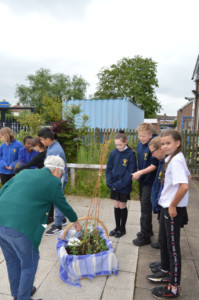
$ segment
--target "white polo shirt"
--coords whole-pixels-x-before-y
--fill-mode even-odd
[[[168,208],[173,200],[176,193],[179,187],[179,184],[184,183],[188,184],[188,177],[190,174],[189,170],[188,170],[184,156],[182,152],[180,152],[172,158],[172,159],[169,163],[165,174],[164,185],[158,204],[164,208]],[[189,191],[188,190],[177,206],[179,207],[183,207],[187,206],[188,202],[189,195]],[[167,163],[171,156],[170,154],[167,158],[166,156],[165,162]]]

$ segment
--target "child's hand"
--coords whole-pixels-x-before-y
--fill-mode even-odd
[[[132,180],[138,180],[142,174],[141,170],[139,171],[138,171],[134,173],[132,173]]]
[[[77,233],[78,232],[81,230],[81,226],[78,220],[75,222],[74,223],[74,227]]]
[[[169,212],[170,217],[173,218],[177,216],[177,211],[175,206],[170,205],[169,208],[168,212]]]
[[[6,169],[11,170],[12,170],[12,167],[10,166],[6,166]]]

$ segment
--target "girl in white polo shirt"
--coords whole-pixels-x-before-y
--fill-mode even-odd
[[[187,167],[183,153],[181,151],[181,137],[179,132],[173,129],[169,129],[162,132],[161,137],[161,147],[166,155],[163,178],[163,187],[158,204],[162,207],[160,217],[160,243],[161,265],[161,272],[168,275],[168,270],[170,270],[168,286],[160,287],[156,287],[152,289],[152,293],[156,298],[161,299],[175,298],[179,296],[180,292],[181,268],[180,234],[180,229],[186,214],[186,207],[188,203],[189,191],[188,178],[190,173]],[[147,277],[149,280],[156,281],[149,278],[156,274]],[[157,282],[165,282],[162,280],[157,280]]]

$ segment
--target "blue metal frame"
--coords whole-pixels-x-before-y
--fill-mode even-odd
[[[181,123],[181,130],[183,130],[183,120],[186,119],[193,119],[195,117],[189,116],[185,117],[187,116],[182,116]]]

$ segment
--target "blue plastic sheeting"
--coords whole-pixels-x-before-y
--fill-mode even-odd
[[[60,238],[61,234],[58,238],[58,242],[56,247],[58,255],[60,262],[60,269],[59,274],[62,281],[72,286],[81,287],[80,279],[84,277],[89,278],[94,278],[95,276],[108,275],[112,274],[116,275],[118,274],[119,264],[117,259],[113,251],[112,243],[106,236],[103,228],[97,227],[100,232],[100,236],[104,239],[107,246],[110,249],[96,254],[80,255],[68,255],[65,248],[66,248],[70,237],[75,235],[75,230],[69,230],[64,240]]]

